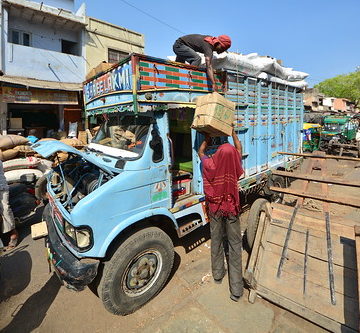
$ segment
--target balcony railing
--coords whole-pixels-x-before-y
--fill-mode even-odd
[[[7,75],[24,77],[50,81],[61,82],[82,83],[85,79],[85,60],[82,56],[78,56],[42,49],[20,45],[10,43],[6,43],[5,75]]]

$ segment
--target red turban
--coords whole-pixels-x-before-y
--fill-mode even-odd
[[[229,49],[231,46],[231,40],[229,36],[225,35],[221,35],[217,37],[218,40],[220,44],[223,48],[225,50]]]
[[[225,35],[221,35],[217,37],[205,37],[204,40],[214,46],[217,43],[219,43],[223,49],[224,51],[230,48],[231,46],[231,40],[229,36]]]

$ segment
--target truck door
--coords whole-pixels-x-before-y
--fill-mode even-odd
[[[155,113],[155,121],[152,128],[149,144],[152,151],[152,157],[150,163],[150,174],[151,178],[150,197],[151,202],[154,207],[162,207],[171,208],[171,177],[170,175],[171,159],[170,153],[171,149],[169,142],[168,135],[169,131],[167,113],[163,112]]]

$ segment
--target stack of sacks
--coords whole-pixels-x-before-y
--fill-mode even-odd
[[[31,156],[32,157],[19,158],[10,160],[3,162],[4,173],[6,179],[9,184],[14,183],[23,183],[31,182],[41,177],[50,170],[52,166],[52,162],[47,160],[41,159]]]
[[[291,68],[284,67],[278,63],[276,58],[265,56],[260,56],[256,53],[253,53],[245,55],[232,52],[225,52],[221,54],[214,54],[213,61],[213,65],[215,69],[226,69],[235,71],[245,75],[250,76],[268,79],[268,80],[300,88],[305,88],[308,84],[304,81],[309,74],[294,70]]]
[[[294,70],[291,68],[284,67],[278,63],[276,58],[265,56],[260,56],[256,53],[242,54],[231,52],[224,52],[220,54],[213,53],[212,65],[214,69],[229,70],[237,72],[246,76],[257,77],[279,83],[299,88],[305,88],[308,84],[304,81],[309,74],[299,71]],[[202,60],[200,66],[205,68],[205,58],[203,54],[198,53]],[[169,60],[175,61],[175,56],[168,56]]]
[[[22,136],[16,135],[1,135],[0,138],[0,160],[2,161],[6,161],[15,158],[19,154],[19,150],[15,147],[27,145],[26,144],[28,143],[28,139]]]

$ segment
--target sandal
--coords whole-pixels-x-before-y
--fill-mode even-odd
[[[10,240],[7,247],[8,250],[15,248],[17,246],[19,238],[18,232],[16,231],[10,236]]]

